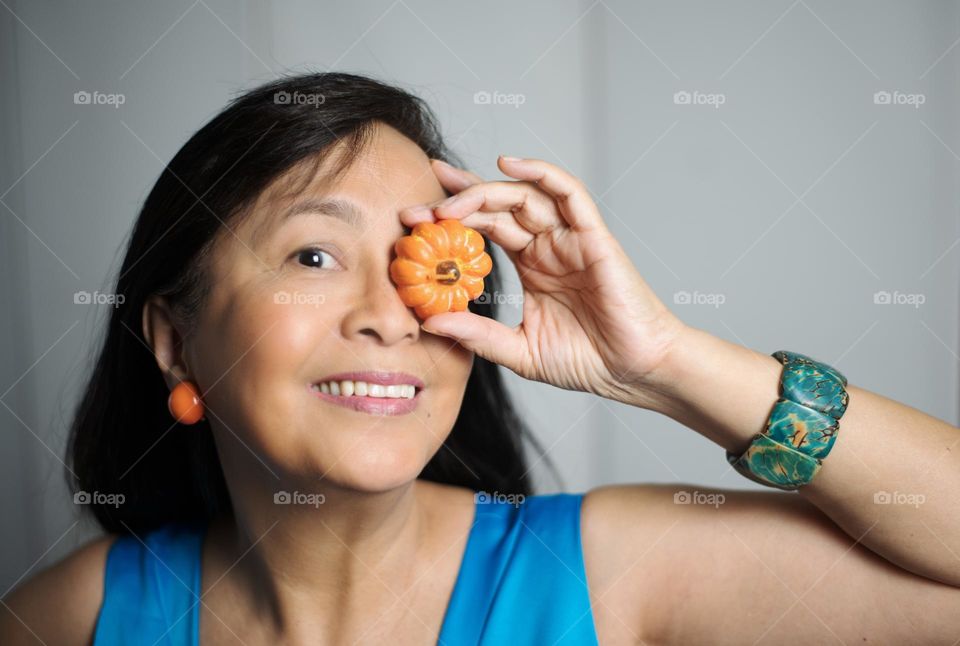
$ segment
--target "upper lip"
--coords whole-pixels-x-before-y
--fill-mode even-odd
[[[354,381],[361,381],[372,384],[391,385],[409,384],[421,389],[425,387],[423,381],[416,377],[410,374],[402,372],[380,371],[356,371],[333,374],[322,379],[316,383],[347,380]]]

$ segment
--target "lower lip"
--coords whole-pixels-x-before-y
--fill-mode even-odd
[[[308,387],[311,393],[321,399],[356,411],[374,415],[403,415],[411,412],[417,407],[422,390],[417,390],[414,398],[379,398],[363,396],[348,396],[328,394]]]

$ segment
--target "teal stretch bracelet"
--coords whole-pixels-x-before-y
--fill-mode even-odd
[[[810,482],[819,471],[823,459],[831,452],[839,431],[839,421],[848,406],[847,380],[844,375],[834,368],[801,354],[780,350],[772,355],[784,365],[779,384],[780,396],[774,405],[763,432],[754,436],[747,450],[740,456],[727,452],[727,461],[742,475],[761,484],[791,491]]]

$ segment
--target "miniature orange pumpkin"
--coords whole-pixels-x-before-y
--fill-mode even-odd
[[[413,227],[411,234],[400,238],[395,244],[396,257],[390,264],[390,277],[397,286],[400,298],[409,307],[413,307],[418,317],[425,319],[435,314],[467,310],[468,301],[475,299],[483,292],[484,284],[483,279],[492,269],[492,259],[484,250],[484,240],[479,232],[463,225],[458,219],[444,219],[437,222],[420,222]]]

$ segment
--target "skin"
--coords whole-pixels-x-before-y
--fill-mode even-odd
[[[237,514],[214,525],[204,551],[202,639],[206,644],[243,638],[243,643],[427,643],[435,641],[472,521],[472,492],[418,481],[416,476],[452,427],[474,355],[495,361],[525,377],[666,414],[729,450],[741,453],[765,420],[777,395],[779,365],[773,358],[685,325],[657,298],[609,231],[581,181],[544,161],[499,159],[499,168],[514,181],[491,182],[433,160],[393,130],[383,129],[372,148],[332,190],[360,205],[369,226],[361,237],[345,223],[309,215],[268,244],[250,226],[224,238],[215,255],[213,290],[195,335],[180,337],[162,301],[145,310],[145,330],[171,388],[180,378],[193,378],[202,386]],[[797,493],[711,490],[693,485],[624,485],[595,488],[586,494],[582,511],[583,549],[595,628],[602,644],[777,643],[955,643],[960,634],[960,513],[954,493],[960,483],[956,427],[853,385],[838,441],[816,479]],[[386,274],[392,242],[415,222],[455,216],[501,246],[516,265],[524,287],[523,323],[513,328],[466,312],[437,315],[420,324],[398,298]],[[20,586],[5,602],[10,611],[0,616],[2,643],[34,643],[34,633],[49,643],[84,643],[92,633],[101,591],[107,538],[94,542]],[[324,404],[303,394],[306,384],[338,371],[375,366],[412,372],[428,382],[418,416],[381,419]],[[284,256],[316,237],[340,248],[344,270],[279,269]],[[323,492],[327,501],[319,508],[271,504],[274,490]],[[271,298],[277,290],[326,295],[323,307],[278,305]],[[877,490],[924,493],[923,505],[875,505]],[[673,504],[677,490],[723,494],[722,505]],[[276,216],[269,190],[253,215],[252,226]],[[305,193],[326,194],[332,187],[311,187]],[[458,197],[440,205],[445,189]],[[63,610],[49,617],[50,603]]]

